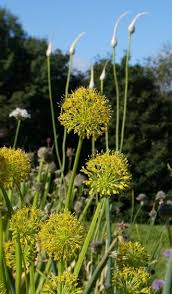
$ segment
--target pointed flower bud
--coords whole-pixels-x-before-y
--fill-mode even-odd
[[[92,64],[91,69],[91,76],[89,86],[90,89],[93,89],[95,87],[94,80],[94,68]]]
[[[105,80],[106,76],[106,67],[108,63],[108,60],[105,64],[99,79],[101,80],[99,81],[101,81]]]
[[[144,15],[149,13],[147,12],[140,12],[142,13],[138,13],[134,18],[128,27],[128,30],[129,34],[133,34],[135,31],[135,26],[136,22],[139,17]]]
[[[124,16],[128,14],[128,11],[125,12],[119,16],[115,24],[113,31],[112,39],[111,40],[111,44],[112,48],[115,48],[117,45],[117,37],[116,36],[118,27],[121,20]]]
[[[48,47],[46,52],[46,56],[49,57],[52,53],[52,44],[53,43],[49,42]]]
[[[83,32],[79,34],[78,35],[75,39],[71,45],[69,49],[69,53],[70,55],[74,55],[76,46],[81,38],[85,33]]]

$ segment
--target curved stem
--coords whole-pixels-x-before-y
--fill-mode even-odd
[[[2,185],[0,188],[1,188],[3,196],[5,200],[6,204],[9,214],[10,216],[13,212],[13,210],[12,205],[8,197],[8,195],[6,191]]]
[[[57,138],[57,134],[55,120],[54,109],[52,97],[51,79],[51,71],[50,60],[50,56],[48,56],[47,59],[48,78],[48,85],[49,93],[50,105],[51,111],[52,123],[54,139],[54,142],[56,154],[59,166],[61,169],[61,163],[58,147]]]
[[[79,160],[82,146],[83,140],[80,136],[77,149],[74,162],[73,168],[69,183],[66,199],[65,208],[66,209],[70,210],[71,203],[70,203],[73,187],[74,180],[77,170]]]
[[[15,137],[13,145],[14,150],[16,148],[18,136],[21,123],[21,120],[18,120],[17,122],[17,126],[16,130]]]
[[[124,99],[123,116],[121,132],[121,138],[120,147],[120,151],[122,151],[123,147],[124,136],[125,126],[126,117],[127,105],[128,86],[128,80],[129,76],[128,71],[128,67],[130,55],[131,39],[131,34],[129,34],[128,37],[128,48],[126,57],[125,74],[125,82]]]

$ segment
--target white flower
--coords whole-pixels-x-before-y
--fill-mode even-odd
[[[51,55],[52,51],[52,44],[53,43],[49,42],[48,47],[46,52],[46,56],[49,57]]]
[[[125,12],[119,16],[114,26],[113,33],[111,41],[111,45],[113,49],[114,48],[117,46],[117,35],[116,37],[118,27],[121,20],[124,16],[128,14],[128,11]]]
[[[89,89],[90,87],[91,89],[95,87],[94,80],[94,68],[92,64],[91,69],[91,76],[89,85]]]
[[[9,117],[14,117],[18,120],[24,120],[28,118],[31,118],[31,115],[28,113],[26,109],[16,108],[16,109],[12,111],[9,115]]]
[[[139,17],[144,15],[149,13],[147,12],[140,12],[142,13],[138,13],[134,18],[128,27],[128,31],[130,35],[131,34],[135,32],[135,26],[136,22]]]
[[[69,53],[70,55],[74,55],[76,46],[79,41],[81,38],[85,33],[83,32],[79,34],[78,35],[75,39],[71,45],[69,49]]]

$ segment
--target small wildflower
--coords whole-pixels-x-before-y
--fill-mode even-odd
[[[119,294],[145,294],[151,294],[151,289],[148,285],[149,281],[149,274],[143,269],[145,268],[138,268],[136,269],[132,267],[125,267],[120,270],[114,273],[113,278],[113,283],[117,290]]]
[[[71,45],[69,49],[69,53],[70,55],[74,55],[75,53],[75,49],[77,45],[77,44],[81,38],[85,33],[83,32],[81,33],[78,34],[78,35]]]
[[[117,261],[118,265],[120,268],[124,266],[130,266],[135,268],[137,267],[146,266],[148,262],[148,255],[144,247],[138,242],[134,242],[128,241],[130,242],[122,242],[119,246]]]
[[[131,177],[128,170],[128,163],[126,158],[121,152],[115,152],[107,152],[103,154],[99,154],[94,158],[90,159],[86,164],[86,167],[81,170],[88,176],[88,180],[85,181],[85,184],[90,187],[90,194],[92,195],[98,193],[102,197],[108,197],[112,195],[117,195],[129,188],[131,183]]]
[[[42,225],[41,230],[39,234],[39,238],[41,246],[43,250],[47,251],[48,255],[53,256],[56,261],[67,261],[71,260],[80,249],[82,245],[84,232],[83,227],[74,215],[67,211],[51,215],[50,218]]]
[[[140,193],[136,198],[137,201],[141,202],[145,200],[146,196],[146,194],[142,193]]]
[[[38,158],[47,162],[52,162],[54,158],[53,156],[52,149],[50,148],[44,147],[40,147],[37,152]]]
[[[155,289],[159,290],[162,289],[165,284],[165,281],[161,279],[156,279],[152,284],[152,288]]]
[[[9,115],[9,117],[13,117],[17,119],[18,120],[24,120],[30,118],[31,118],[31,116],[27,111],[26,109],[16,108],[16,109],[12,111]]]
[[[140,12],[142,13],[138,13],[134,18],[128,27],[128,30],[129,34],[133,34],[135,31],[135,26],[136,22],[139,17],[149,13],[145,12]]]
[[[111,40],[111,44],[112,48],[115,48],[117,45],[117,35],[116,37],[118,27],[121,20],[124,16],[128,14],[128,11],[127,11],[123,13],[118,17],[118,18],[115,24],[113,31],[112,39]]]
[[[77,279],[75,275],[69,272],[64,272],[62,275],[58,276],[56,276],[52,274],[48,277],[43,287],[43,292],[44,294],[48,294],[57,293],[58,286],[61,285],[62,289],[62,294],[81,294],[83,293],[82,289],[78,287]]]
[[[155,196],[155,200],[158,201],[164,201],[166,197],[166,196],[165,192],[161,190],[162,191],[158,191]]]
[[[170,257],[172,250],[171,249],[167,249],[163,251],[163,256],[168,257]]]
[[[68,133],[72,131],[72,130],[80,136],[80,137],[85,138],[85,137],[90,138],[92,135],[96,138],[103,134],[105,132],[110,121],[111,110],[106,97],[98,93],[96,89],[92,89],[81,87],[71,94],[65,99],[63,103],[59,120],[63,126],[67,129]]]
[[[53,43],[49,42],[48,47],[46,52],[46,56],[49,57],[52,53],[52,44]]]
[[[13,183],[20,184],[20,182],[24,180],[28,175],[31,169],[31,163],[29,157],[23,150],[19,149],[15,150],[10,148],[5,147],[1,147],[3,148],[0,148],[0,162],[1,166],[0,177],[0,185],[2,185],[6,188],[12,187]]]

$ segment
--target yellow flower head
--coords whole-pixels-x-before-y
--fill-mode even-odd
[[[59,120],[64,127],[66,127],[67,131],[69,132],[73,130],[75,134],[76,133],[82,138],[94,136],[96,138],[102,135],[106,130],[110,120],[110,113],[111,115],[110,107],[106,98],[106,97],[98,93],[96,89],[93,89],[81,87],[71,94],[65,99],[63,103]]]
[[[81,170],[88,176],[88,180],[85,181],[86,185],[90,187],[90,194],[94,194],[98,193],[101,197],[107,197],[113,195],[119,194],[129,188],[131,183],[131,177],[128,170],[128,165],[126,157],[120,152],[115,152],[107,152],[103,154],[99,154],[94,158],[90,159],[86,164],[86,167]]]
[[[40,244],[41,242],[41,248],[46,251],[51,256],[53,256],[56,261],[67,261],[74,257],[75,253],[79,251],[82,245],[83,241],[84,230],[83,227],[74,215],[67,211],[61,213],[57,213],[50,216],[49,220],[42,225],[41,230],[39,234]]]
[[[149,274],[143,269],[145,268],[138,268],[136,269],[132,267],[125,267],[121,269],[123,270],[117,271],[115,272],[113,276],[113,283],[116,288],[117,292],[120,294],[151,294],[151,289],[148,285],[149,281]]]
[[[82,294],[83,292],[83,290],[82,289],[78,287],[77,279],[75,275],[69,272],[64,272],[62,275],[58,276],[56,276],[52,274],[50,275],[44,285],[43,290],[43,292],[44,294],[59,293],[57,292],[59,284],[61,285],[62,289],[62,294]]]
[[[22,209],[18,209],[13,215],[10,221],[10,230],[12,231],[12,235],[14,239],[18,237],[19,234],[20,238],[21,243],[26,241],[30,243],[35,243],[35,237],[40,227],[42,214],[40,210],[32,208],[20,208]]]
[[[135,268],[137,267],[146,266],[148,262],[148,255],[144,247],[138,242],[134,242],[128,241],[130,242],[123,242],[119,245],[119,249],[117,257],[118,266],[120,267],[127,266],[131,266]]]
[[[5,147],[1,147],[3,148],[0,148],[0,164],[1,168],[0,173],[0,185],[2,185],[7,188],[12,187],[13,183],[20,184],[20,182],[24,180],[26,178],[30,171],[31,167],[31,165],[29,157],[23,150],[19,149],[15,150],[10,148]]]

